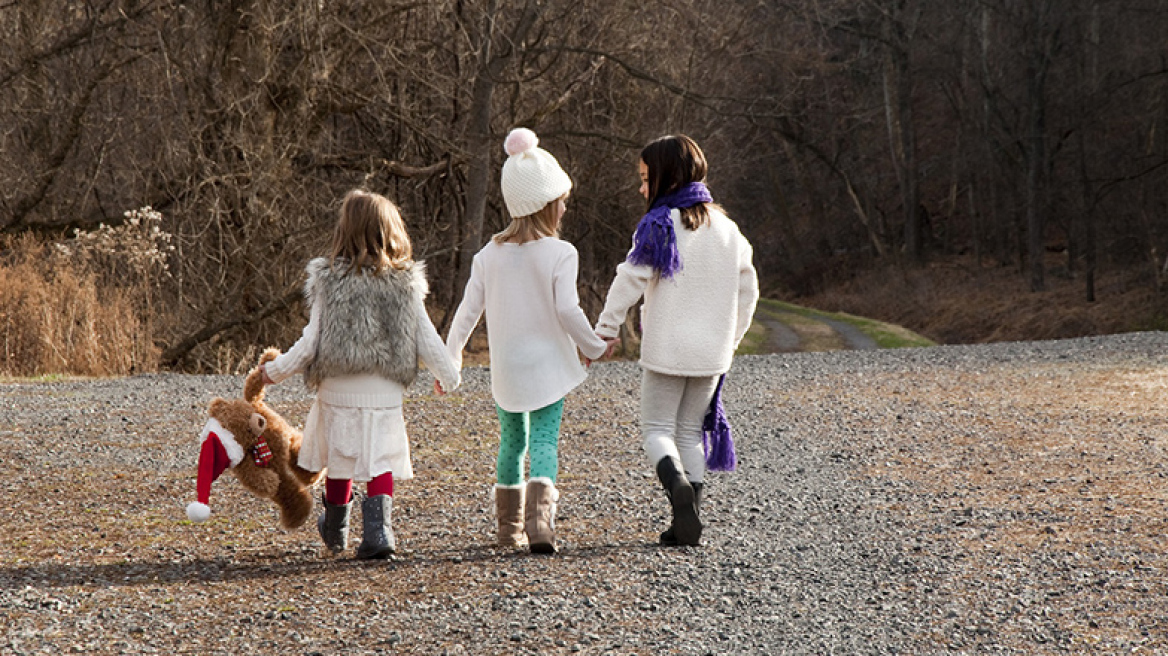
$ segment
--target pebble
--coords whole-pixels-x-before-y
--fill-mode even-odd
[[[1168,650],[1161,610],[1168,559],[1161,536],[1148,534],[1157,510],[1116,481],[1154,480],[1168,467],[1163,450],[1164,332],[1058,341],[740,357],[727,377],[725,398],[738,449],[739,471],[708,473],[703,546],[671,549],[655,544],[669,509],[640,450],[636,401],[641,369],[633,363],[595,363],[586,382],[568,397],[561,439],[559,553],[548,558],[494,547],[489,491],[493,478],[496,421],[487,369],[467,369],[465,387],[440,400],[427,394],[432,380],[423,372],[406,401],[417,478],[399,483],[394,515],[399,551],[393,560],[372,563],[322,556],[314,525],[285,533],[268,502],[248,496],[227,473],[212,485],[212,521],[197,526],[185,521],[184,506],[193,499],[198,436],[210,398],[240,393],[242,377],[158,374],[106,380],[14,383],[0,387],[0,461],[10,463],[0,524],[0,653],[508,653],[851,654],[1121,652]],[[299,426],[312,400],[301,384],[292,381],[268,390],[268,402]],[[1031,444],[1052,471],[1026,473],[998,452]]]

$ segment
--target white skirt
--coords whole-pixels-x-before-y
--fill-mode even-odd
[[[305,423],[302,445],[298,461],[301,467],[311,471],[327,470],[327,477],[365,482],[387,472],[392,472],[395,480],[407,480],[413,478],[409,443],[399,393],[398,402],[391,406],[367,407],[333,404],[317,398],[312,405]]]

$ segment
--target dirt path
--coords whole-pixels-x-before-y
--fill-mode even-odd
[[[845,322],[836,320],[822,318],[818,319],[836,331],[843,339],[850,350],[867,350],[879,348],[875,339],[866,334],[854,326]]]
[[[846,350],[868,350],[880,348],[875,338],[852,323],[810,310],[790,311],[781,306],[764,303],[756,309],[755,322],[765,330],[766,336],[759,341],[755,351],[760,354],[776,353],[815,352]]]
[[[765,342],[765,350],[769,353],[788,353],[805,351],[806,342],[799,333],[778,317],[763,314],[758,320],[768,329],[768,336]],[[833,350],[865,350],[879,348],[875,340],[855,327],[845,322],[828,319],[818,318],[810,320],[819,322],[835,333],[834,339],[830,334],[825,338],[829,341],[842,343],[842,348]],[[820,329],[821,335],[827,331]]]
[[[758,316],[757,320],[761,322],[768,332],[767,338],[762,349],[769,353],[790,353],[800,351],[801,340],[799,334],[786,324],[776,318],[768,316]]]

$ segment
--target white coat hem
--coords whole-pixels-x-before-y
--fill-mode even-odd
[[[683,377],[698,377],[719,376],[728,372],[730,368],[729,366],[722,368],[707,370],[692,370],[680,369],[672,367],[665,367],[654,364],[648,363],[643,360],[639,363],[643,368],[660,374]]]

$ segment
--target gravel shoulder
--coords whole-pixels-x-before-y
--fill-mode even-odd
[[[323,556],[314,529],[279,530],[274,506],[250,496],[229,474],[213,484],[211,522],[187,523],[183,508],[194,498],[197,439],[211,397],[239,395],[243,377],[164,375],[0,386],[0,457],[9,473],[0,484],[0,654],[96,653],[101,654],[927,654],[1168,653],[1168,530],[1168,436],[1165,431],[1168,333],[1142,333],[1064,341],[739,357],[727,382],[726,397],[740,456],[739,472],[710,475],[704,546],[667,549],[654,544],[668,508],[640,452],[636,409],[640,369],[633,363],[599,363],[566,404],[561,450],[560,554],[548,558],[493,548],[491,487],[497,437],[486,369],[467,369],[465,388],[441,399],[427,395],[431,379],[423,374],[406,402],[417,479],[398,485],[394,520],[401,552],[388,562],[369,563]],[[303,420],[310,399],[298,383],[271,388],[268,401],[296,424]]]

